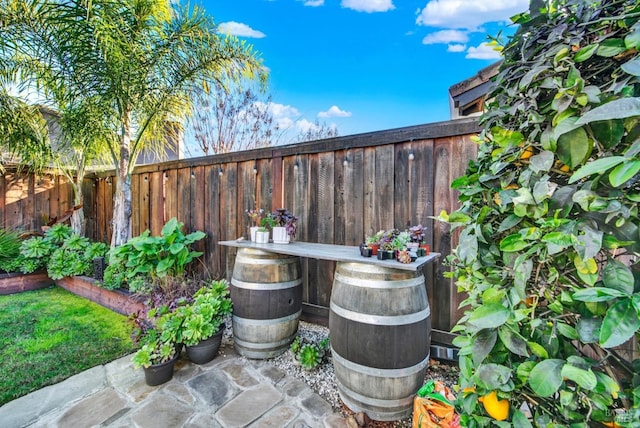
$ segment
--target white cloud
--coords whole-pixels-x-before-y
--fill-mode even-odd
[[[351,117],[352,113],[342,110],[341,110],[338,106],[334,105],[331,107],[326,111],[318,113],[317,117],[321,118],[338,117]]]
[[[445,44],[455,42],[460,43],[464,43],[468,42],[469,38],[467,33],[463,31],[455,30],[441,30],[427,35],[423,39],[422,43],[426,45],[433,44],[443,43]]]
[[[312,7],[316,7],[323,6],[324,4],[324,0],[297,0],[304,2],[304,5],[307,6]]]
[[[501,59],[502,57],[499,52],[494,50],[494,47],[486,43],[482,43],[477,47],[471,47],[467,50],[467,54],[464,58],[471,59],[480,59],[484,60],[497,59]]]
[[[344,8],[352,9],[356,11],[369,13],[376,12],[384,12],[395,9],[392,0],[342,0],[341,5]]]
[[[257,30],[252,29],[251,27],[245,24],[232,21],[218,24],[218,33],[223,33],[241,37],[262,38],[266,37],[265,34]]]
[[[268,106],[268,110],[273,117],[275,122],[280,130],[284,130],[292,128],[295,124],[295,120],[301,115],[299,111],[294,107],[287,105],[276,103],[270,102]],[[255,104],[264,104],[259,102]]]
[[[416,23],[420,25],[452,29],[459,29],[476,30],[483,24],[490,22],[508,22],[509,18],[518,13],[528,10],[529,0],[494,0],[490,1],[482,0],[430,0],[423,9],[419,12]]]
[[[457,53],[458,52],[464,52],[466,49],[466,44],[449,44],[447,50],[449,52]]]
[[[298,131],[304,133],[308,132],[309,130],[318,131],[320,128],[320,126],[308,120],[303,118],[303,119],[298,120],[295,122],[295,126]]]

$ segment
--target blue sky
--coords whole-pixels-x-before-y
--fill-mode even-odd
[[[487,35],[512,34],[515,28],[508,25],[510,16],[528,9],[528,0],[200,0],[200,4],[215,19],[221,31],[235,35],[253,45],[270,72],[269,92],[272,97],[271,111],[282,127],[288,127],[294,135],[317,121],[336,126],[340,136],[449,120],[448,87],[469,77],[498,59],[497,53],[485,45]]]

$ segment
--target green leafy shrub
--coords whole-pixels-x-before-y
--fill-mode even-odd
[[[39,236],[30,238],[22,242],[19,259],[19,262],[23,273],[29,273],[46,269],[50,258],[56,249],[60,247],[68,237],[72,236],[72,229],[67,225],[58,223],[47,229],[43,237]]]
[[[232,304],[229,294],[228,282],[224,280],[205,281],[203,286],[194,294],[192,298],[182,299],[174,310],[160,317],[159,325],[163,332],[163,340],[173,340],[177,343],[183,343],[189,346],[195,345],[212,336],[220,329],[224,322],[226,316],[232,312]]]
[[[326,337],[318,341],[313,341],[302,337],[298,334],[293,341],[290,348],[295,358],[305,370],[310,370],[314,369],[327,359],[330,347],[330,341],[328,337]]]
[[[584,426],[615,420],[622,426],[636,426],[640,418],[640,361],[626,360],[617,347],[637,336],[640,326],[640,278],[637,262],[640,251],[638,204],[640,200],[640,6],[637,1],[610,1],[550,0],[545,8],[513,17],[520,27],[504,49],[504,59],[482,121],[478,157],[452,186],[460,191],[461,210],[440,217],[461,230],[458,247],[447,260],[460,292],[467,293],[464,315],[454,330],[461,334],[454,342],[460,349],[460,385],[464,391],[457,400],[463,426]],[[507,421],[497,422],[477,400],[487,396],[510,403]],[[525,406],[532,418],[520,410]]]
[[[105,243],[96,242],[92,243],[88,238],[80,236],[76,234],[73,234],[64,241],[62,245],[53,252],[47,265],[48,276],[53,279],[60,279],[64,277],[79,275],[91,275],[93,271],[93,259],[96,257],[104,257],[108,252],[108,247]]]
[[[172,217],[163,227],[160,236],[151,236],[149,230],[119,246],[112,249],[109,254],[109,265],[105,268],[103,286],[110,289],[127,287],[130,291],[145,294],[149,294],[152,290],[150,282],[155,278],[160,278],[168,276],[182,276],[185,272],[187,265],[203,253],[191,250],[190,245],[206,236],[205,232],[197,231],[184,236],[182,230],[183,224]]]
[[[20,253],[20,249],[22,241],[18,232],[8,229],[0,228],[0,270],[7,272],[14,272],[19,270],[19,266],[17,263],[17,259]]]

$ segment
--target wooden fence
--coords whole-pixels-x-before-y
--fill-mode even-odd
[[[133,210],[132,231],[134,236],[147,229],[158,235],[164,222],[173,217],[184,223],[187,231],[203,230],[208,236],[198,247],[204,252],[203,265],[213,276],[230,276],[235,250],[217,246],[217,241],[233,239],[247,234],[248,219],[244,210],[256,207],[272,210],[286,207],[299,217],[297,240],[358,246],[364,237],[381,229],[419,224],[428,226],[427,240],[433,250],[447,256],[458,241],[446,225],[429,219],[443,210],[451,211],[458,207],[457,194],[450,187],[451,181],[464,173],[469,160],[476,156],[477,148],[469,139],[480,130],[474,118],[329,139],[306,143],[147,165],[136,168],[132,177]],[[35,229],[42,224],[41,215],[59,216],[72,206],[71,187],[60,177],[37,178],[7,173],[0,181],[0,221],[3,226],[23,226]],[[83,184],[88,237],[106,242],[110,239],[114,184],[112,171],[89,175]],[[333,262],[303,259],[304,295],[303,318],[326,323],[334,269]],[[457,309],[460,299],[452,282],[443,277],[444,267],[440,263],[425,268],[434,329],[448,331],[460,317]]]

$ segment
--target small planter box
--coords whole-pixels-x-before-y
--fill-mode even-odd
[[[129,293],[119,290],[109,290],[96,285],[97,280],[84,276],[76,276],[72,277],[67,277],[54,281],[57,285],[77,295],[84,297],[109,309],[126,316],[145,309],[145,305],[140,302],[134,301]]]
[[[4,273],[0,274],[0,295],[12,294],[25,291],[29,291],[44,288],[53,285],[54,281],[50,279],[45,271],[44,271],[27,274],[19,273]]]

